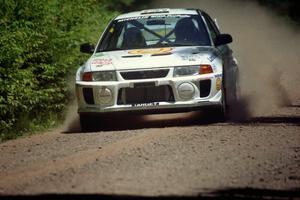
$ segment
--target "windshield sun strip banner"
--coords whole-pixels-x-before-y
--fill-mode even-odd
[[[191,17],[191,15],[183,14],[166,14],[164,15],[159,15],[143,16],[139,16],[126,18],[117,20],[119,22],[129,21],[133,20],[146,19],[164,18],[184,18]]]

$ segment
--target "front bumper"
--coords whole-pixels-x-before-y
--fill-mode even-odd
[[[221,106],[222,92],[220,85],[222,82],[220,74],[208,74],[206,75],[202,75],[183,77],[174,77],[154,79],[131,80],[127,80],[107,82],[92,82],[76,81],[76,92],[78,103],[78,113],[111,113],[120,112],[147,113],[178,112],[196,110],[204,107],[217,106]],[[206,94],[204,94],[204,89]]]

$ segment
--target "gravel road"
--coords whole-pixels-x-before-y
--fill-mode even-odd
[[[148,116],[140,117],[138,122],[135,117],[127,117],[127,125],[120,123],[119,130],[106,130],[119,125],[118,121],[126,120],[119,117],[117,122],[113,123],[107,119],[105,129],[100,129],[99,132],[87,133],[62,132],[58,130],[21,139],[5,142],[0,145],[1,154],[0,161],[0,194],[29,194],[52,193],[66,194],[70,193],[89,194],[138,195],[146,196],[167,195],[196,195],[226,188],[256,188],[278,190],[289,190],[299,187],[300,183],[300,103],[291,107],[282,108],[277,116],[253,118],[249,122],[239,123],[207,123],[201,113],[168,115],[162,116]]]
[[[200,112],[162,115],[114,117],[106,117],[97,131],[89,133],[80,133],[78,127],[78,119],[68,120],[69,127],[62,127],[45,133],[6,142],[0,144],[0,198],[11,198],[15,195],[65,194],[74,195],[91,194],[110,195],[106,197],[138,199],[149,196],[180,197],[211,196],[224,197],[228,195],[247,198],[252,197],[282,199],[300,199],[300,99],[298,79],[295,83],[292,75],[299,76],[299,56],[292,56],[294,51],[299,52],[299,45],[289,52],[279,53],[272,49],[273,43],[259,43],[255,46],[249,44],[259,37],[254,33],[259,33],[262,39],[279,35],[267,36],[269,29],[258,28],[252,33],[242,23],[253,23],[257,20],[246,17],[250,12],[261,19],[259,27],[263,25],[274,28],[274,20],[283,36],[295,34],[291,28],[287,27],[278,19],[274,18],[253,3],[248,3],[241,5],[241,1],[173,1],[163,0],[153,2],[153,7],[204,7],[209,13],[213,13],[219,17],[227,30],[231,30],[236,42],[233,47],[240,62],[242,73],[256,73],[257,67],[249,61],[254,59],[261,61],[262,74],[267,75],[274,63],[282,64],[281,56],[288,56],[290,71],[286,70],[282,77],[270,75],[260,79],[261,72],[250,77],[242,76],[243,99],[249,112],[242,122],[233,122],[217,123],[207,119],[206,115]],[[294,48],[287,39],[278,45],[285,47]],[[297,63],[298,70],[291,69]],[[235,11],[236,6],[243,10]],[[298,38],[293,43],[300,43]]]

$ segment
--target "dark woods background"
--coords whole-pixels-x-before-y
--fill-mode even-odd
[[[276,10],[281,14],[287,16],[298,23],[299,25],[300,21],[300,1],[298,0],[258,0],[260,4],[264,5]]]

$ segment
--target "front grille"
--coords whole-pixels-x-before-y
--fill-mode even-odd
[[[91,88],[84,88],[82,89],[83,93],[84,99],[87,104],[94,104],[93,91],[93,89]]]
[[[149,87],[129,88],[121,88],[119,91],[117,104],[119,105],[130,104],[153,103],[154,102],[175,102],[171,86],[166,86]]]
[[[169,69],[162,69],[158,70],[154,70],[138,71],[122,72],[120,73],[123,78],[123,79],[128,80],[145,79],[159,78],[163,78],[166,77],[169,72]]]
[[[204,81],[200,81],[200,97],[205,97],[209,96],[211,88],[211,80],[202,80]]]

